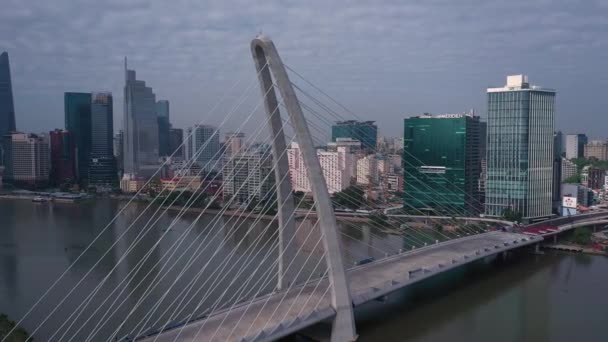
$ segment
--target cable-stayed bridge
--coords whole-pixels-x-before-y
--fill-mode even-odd
[[[542,241],[542,235],[503,231],[504,222],[467,216],[463,209],[445,200],[446,192],[462,191],[444,178],[441,191],[421,181],[440,216],[431,216],[420,208],[402,203],[408,214],[372,212],[361,215],[351,212],[364,203],[355,193],[330,191],[337,185],[348,185],[354,175],[343,176],[343,169],[352,167],[353,157],[338,145],[332,153],[317,150],[331,139],[327,136],[333,122],[360,118],[283,62],[271,40],[266,37],[258,37],[252,41],[251,48],[257,74],[218,126],[216,133],[232,120],[239,122],[238,131],[254,126],[248,139],[236,148],[216,151],[209,157],[208,140],[196,148],[191,158],[174,171],[184,180],[178,188],[162,188],[144,205],[129,202],[101,231],[61,276],[24,315],[39,317],[32,335],[42,330],[51,332],[39,339],[54,341],[263,341],[282,337],[324,320],[332,321],[332,341],[353,341],[357,338],[354,310],[359,305],[375,300],[429,277],[474,262]],[[118,231],[111,242],[98,249],[98,242],[119,219],[127,223],[124,231]],[[72,270],[86,261],[87,270],[79,281],[67,284],[63,281]],[[242,107],[251,92],[260,100],[251,110]],[[42,311],[43,304],[58,290],[60,299]],[[99,270],[100,261],[114,256],[110,267]],[[217,181],[222,181],[223,191],[209,191]],[[336,216],[333,208],[353,208]],[[82,298],[75,298],[78,287],[87,292]],[[205,124],[217,113],[212,112],[200,122]],[[293,174],[294,165],[306,172]],[[304,193],[297,191],[296,186],[309,189]],[[91,259],[88,250],[99,250]],[[476,205],[476,198],[464,198]],[[414,155],[402,160],[408,164]]]
[[[278,292],[232,308],[183,326],[178,326],[161,334],[153,333],[143,341],[228,341],[232,340],[249,341],[275,340],[324,320],[335,318],[336,314],[328,290],[331,285],[327,279],[323,278],[316,284],[305,283],[291,290]],[[451,269],[516,248],[540,242],[542,238],[502,232],[489,232],[425,247],[418,250],[397,255],[372,263],[352,268],[347,273],[351,298],[353,307],[378,299],[426,278]]]

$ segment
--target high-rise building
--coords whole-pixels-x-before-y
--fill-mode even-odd
[[[236,202],[241,203],[250,203],[253,201],[267,201],[271,199],[273,193],[275,181],[273,167],[272,155],[269,150],[261,150],[263,151],[243,152],[239,153],[226,160],[222,168],[223,184],[223,197],[229,200],[234,197]]]
[[[582,158],[584,155],[584,147],[586,143],[587,145],[588,139],[585,134],[567,134],[566,137],[566,158],[571,159]]]
[[[209,125],[196,125],[187,129],[188,143],[188,160],[195,160],[204,170],[208,172],[219,167],[214,166],[220,158],[220,147],[219,132],[217,128]]]
[[[350,120],[348,121],[341,121],[332,126],[332,141],[334,142],[339,138],[349,138],[357,140],[361,142],[362,148],[369,149],[375,149],[377,142],[377,127],[374,123],[374,121],[362,121]]]
[[[488,99],[487,178],[485,211],[487,216],[500,217],[508,209],[521,214],[524,220],[551,216],[552,200],[554,116],[555,91],[535,86],[530,86],[525,75],[507,76],[507,85],[500,88],[491,88],[487,89]]]
[[[170,112],[169,101],[167,100],[158,100],[156,103],[156,112],[158,117],[163,117],[170,121]]]
[[[561,161],[561,182],[563,182],[567,179],[577,174],[577,168],[576,164],[575,164],[568,159],[562,156]]]
[[[71,183],[76,181],[76,144],[72,133],[65,130],[57,129],[49,133],[50,138],[51,162],[50,179],[54,185],[60,185],[66,183]]]
[[[608,160],[608,142],[599,140],[594,140],[584,145],[584,157],[587,159],[596,159],[602,161]]]
[[[5,149],[5,162],[4,181],[16,184],[41,185],[48,183],[49,179],[49,147],[45,140],[34,134],[18,133],[10,133],[3,137]]]
[[[485,192],[486,188],[487,166],[487,122],[480,121],[479,132],[479,147],[480,165],[479,188],[478,186],[479,191],[480,203],[483,209],[485,205]]]
[[[357,160],[356,165],[356,183],[360,185],[374,185],[378,183],[379,179],[378,160],[374,154],[370,154]]]
[[[157,169],[159,165],[159,145],[158,122],[156,110],[156,98],[152,88],[148,87],[144,81],[136,79],[136,71],[127,69],[125,60],[124,114],[124,141],[123,139],[124,151],[123,159],[124,167],[124,175],[131,179],[135,176],[138,177],[150,177]]]
[[[89,169],[89,174],[88,178],[90,184],[111,186],[118,184],[117,173],[116,160],[113,153],[113,99],[111,93],[98,92],[92,94],[91,112],[91,143]]]
[[[113,146],[114,156],[116,160],[117,166],[117,173],[121,176],[124,169],[123,168],[123,156],[124,148],[123,144],[124,138],[123,130],[119,130],[119,132],[114,135]]]
[[[171,128],[169,132],[169,155],[173,154],[173,158],[176,160],[184,159],[183,133],[183,129]]]
[[[355,176],[356,168],[356,163],[355,156],[347,146],[338,146],[335,151],[317,150],[317,154],[330,195],[331,194],[341,191],[350,186],[352,178]],[[311,187],[307,175],[307,171],[305,167],[302,154],[298,144],[293,142],[287,151],[288,155],[289,169],[292,187],[293,191],[311,192]]]
[[[66,92],[64,95],[65,127],[73,136],[76,146],[76,172],[78,180],[81,184],[87,184],[88,178],[92,133],[91,110],[91,93]]]
[[[554,155],[561,158],[563,155],[565,151],[564,150],[564,136],[562,132],[557,130],[554,134]]]
[[[15,114],[12,89],[10,70],[9,57],[7,52],[2,52],[0,55],[0,138],[9,133],[16,131]]]
[[[362,143],[358,140],[350,138],[336,138],[335,141],[328,142],[326,147],[327,151],[336,152],[339,147],[345,147],[352,153],[360,153],[362,148]]]
[[[384,183],[387,190],[393,192],[403,192],[404,190],[404,184],[403,175],[401,174],[390,173],[385,175],[384,179]]]
[[[156,102],[156,107],[158,126],[159,156],[169,156],[174,151],[170,151],[169,138],[170,131],[171,127],[170,119],[169,104],[169,100],[160,100]]]
[[[245,133],[237,132],[230,132],[225,134],[225,139],[226,153],[229,155],[233,155],[242,152],[245,148]]]
[[[562,156],[563,136],[560,130],[554,133],[553,142],[553,164],[552,171],[553,169],[552,188],[552,205],[553,213],[560,214],[561,203],[562,201],[561,190]]]
[[[590,167],[587,171],[587,177],[586,186],[589,188],[596,190],[602,189],[605,182],[606,171],[603,169]]]
[[[479,117],[468,114],[446,114],[437,116],[425,115],[404,119],[404,148],[403,159],[405,188],[404,203],[406,207],[431,211],[438,214],[476,215],[480,212],[479,191],[480,163],[479,147],[480,141],[480,122]]]

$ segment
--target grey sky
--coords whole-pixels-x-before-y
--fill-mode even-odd
[[[134,0],[82,1],[62,0],[46,1],[3,0],[0,12],[0,50],[7,50],[10,54],[18,129],[26,131],[41,131],[63,126],[63,91],[109,90],[114,94],[116,127],[122,126],[123,57],[128,55],[130,67],[155,90],[158,98],[170,100],[173,126],[182,127],[198,122],[226,90],[239,79],[250,80],[255,74],[249,51],[249,40],[261,30],[273,38],[285,62],[364,117],[377,120],[382,134],[401,135],[402,117],[423,112],[462,112],[472,108],[485,117],[485,87],[503,85],[507,74],[528,73],[531,83],[558,89],[557,126],[567,132],[587,132],[591,137],[603,138],[608,124],[608,73],[608,0],[533,0],[489,1],[485,0],[365,1],[310,0],[306,1],[224,1],[181,0],[163,1]],[[219,123],[222,117],[218,114],[210,123]],[[219,107],[225,112],[230,107],[227,102]],[[229,96],[232,101],[244,87]]]

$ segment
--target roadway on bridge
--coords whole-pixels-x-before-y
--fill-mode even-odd
[[[262,297],[222,312],[215,313],[211,317],[192,322],[183,327],[177,327],[155,336],[147,336],[144,341],[189,341],[261,341],[277,339],[333,316],[334,312],[331,306],[331,297],[328,288],[328,281],[324,278],[318,287],[318,281],[283,292],[279,292]],[[509,250],[542,241],[542,237],[496,231],[457,239],[403,253],[350,269],[348,273],[353,303],[356,306],[383,296],[426,278],[476,260]]]

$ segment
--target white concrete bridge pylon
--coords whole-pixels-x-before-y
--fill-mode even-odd
[[[321,230],[326,259],[333,308],[336,312],[333,324],[331,340],[337,342],[353,341],[357,338],[354,319],[352,302],[347,277],[342,258],[337,225],[331,200],[308,126],[293,87],[280,57],[271,39],[265,36],[259,36],[251,41],[251,49],[263,94],[269,93],[264,99],[266,112],[269,118],[273,137],[272,147],[275,166],[275,180],[286,180],[277,184],[278,203],[287,203],[278,207],[280,230],[280,261],[283,265],[279,267],[279,287],[284,287],[287,279],[283,268],[287,261],[289,246],[284,245],[294,231],[294,221],[287,218],[293,217],[293,201],[283,201],[291,195],[291,188],[288,177],[283,177],[289,170],[285,150],[286,146],[277,99],[273,88],[273,77],[281,95],[297,140],[299,144],[309,179]]]

